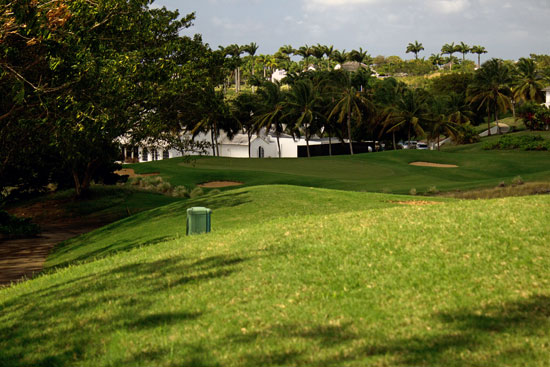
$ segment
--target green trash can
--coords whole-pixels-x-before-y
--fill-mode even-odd
[[[205,233],[209,233],[211,230],[211,209],[203,207],[193,207],[187,209],[187,226],[186,235],[192,235]]]

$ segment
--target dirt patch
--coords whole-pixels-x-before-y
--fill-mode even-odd
[[[219,188],[236,186],[240,186],[244,184],[245,183],[233,181],[212,181],[210,182],[202,183],[198,185],[199,187],[206,188]]]
[[[77,224],[74,219],[70,224],[42,227],[43,230],[40,236],[33,238],[0,240],[0,287],[9,285],[13,282],[19,282],[31,278],[42,270],[45,261],[51,250],[59,243],[84,233],[86,233],[102,226],[102,224],[96,223],[89,223],[86,219]]]
[[[7,210],[11,214],[20,217],[32,218],[33,221],[41,226],[42,232],[39,236],[31,238],[15,239],[0,239],[0,287],[9,285],[10,283],[22,281],[31,277],[42,270],[44,262],[53,248],[59,243],[79,235],[101,227],[111,222],[106,219],[83,217],[76,216],[66,212],[62,207],[71,199],[47,200]]]
[[[460,166],[448,164],[442,164],[427,162],[413,162],[409,165],[425,167],[445,168],[457,168]]]
[[[124,168],[122,169],[114,172],[117,174],[121,176],[127,175],[128,176],[131,178],[140,177],[142,177],[157,176],[161,174],[158,172],[149,173],[141,174],[136,174],[134,170],[135,169],[126,168]]]
[[[442,204],[442,202],[430,201],[424,201],[418,200],[420,201],[389,201],[392,203],[403,205],[416,206],[435,205]]]

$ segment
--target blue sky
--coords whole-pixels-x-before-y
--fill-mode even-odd
[[[462,41],[470,45],[483,45],[489,52],[484,58],[495,57],[509,59],[528,57],[530,53],[550,54],[550,0],[335,0],[156,0],[154,6],[165,6],[169,9],[179,9],[181,14],[196,12],[196,20],[193,27],[183,33],[201,33],[204,41],[214,48],[234,43],[241,44],[256,42],[260,47],[258,53],[273,53],[282,45],[289,44],[296,48],[305,44],[316,44],[333,45],[338,50],[365,49],[372,55],[395,55],[405,58],[413,58],[413,54],[405,54],[407,43],[417,40],[427,49],[419,55],[427,57],[433,53],[440,53],[442,44]]]

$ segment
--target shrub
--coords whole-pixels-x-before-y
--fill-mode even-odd
[[[18,218],[9,214],[6,211],[0,210],[0,233],[10,238],[28,237],[37,235],[40,231],[40,227],[36,224],[32,222],[30,218]]]
[[[189,198],[190,196],[190,194],[188,190],[185,186],[178,186],[172,189],[172,196],[174,197],[185,198]]]
[[[191,191],[190,196],[191,199],[199,197],[204,195],[204,192],[202,188],[200,187],[196,187]]]
[[[487,150],[508,150],[519,149],[529,151],[533,150],[544,151],[550,150],[550,141],[545,140],[542,136],[538,135],[537,136],[529,135],[519,136],[505,135],[495,141],[487,142],[483,144],[482,149]]]
[[[515,185],[523,185],[524,183],[524,182],[521,176],[517,176],[512,179],[512,184]]]
[[[409,192],[409,194],[413,196],[417,195],[417,191],[416,188],[411,188]]]
[[[427,191],[428,194],[438,194],[439,192],[439,190],[435,187],[437,186],[430,186]]]
[[[480,138],[478,133],[472,125],[468,124],[461,127],[454,141],[458,144],[471,144],[476,143],[480,141]]]
[[[217,195],[222,193],[222,191],[218,189],[214,189],[210,191],[209,190],[208,195]]]

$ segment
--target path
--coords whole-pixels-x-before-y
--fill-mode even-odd
[[[71,223],[54,225],[43,227],[43,231],[39,237],[31,238],[4,240],[0,241],[0,287],[8,285],[13,282],[21,281],[30,278],[35,274],[41,271],[48,255],[55,245],[78,235],[89,232],[99,227],[99,224],[81,223],[76,223]]]
[[[111,222],[89,217],[80,217],[71,215],[64,210],[62,200],[48,200],[41,202],[8,210],[10,213],[17,216],[34,218],[33,221],[41,226],[42,232],[38,237],[19,239],[0,239],[0,287],[6,286],[11,283],[28,279],[42,270],[45,260],[52,249],[59,243],[84,233],[89,232]]]

